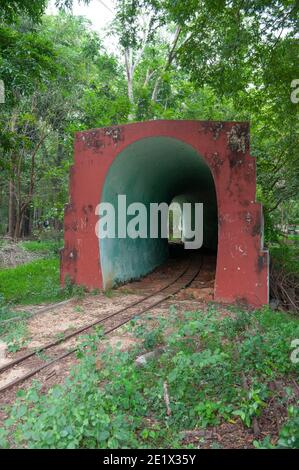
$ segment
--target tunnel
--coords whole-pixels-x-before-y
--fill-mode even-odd
[[[150,204],[191,203],[194,210],[199,203],[203,205],[203,249],[213,250],[217,257],[214,291],[214,299],[219,302],[247,304],[256,308],[269,302],[269,256],[263,245],[263,216],[262,205],[256,201],[256,159],[250,155],[250,125],[246,122],[167,120],[156,120],[77,132],[74,145],[74,163],[70,170],[69,203],[65,206],[64,225],[64,247],[61,252],[61,286],[68,280],[89,290],[108,288],[114,285],[142,277],[163,263],[169,255],[169,240],[158,233],[158,237],[140,236],[131,238],[119,234],[120,223],[117,215],[115,226],[117,236],[108,238],[99,237],[98,227],[105,216],[98,210],[102,203],[112,206],[118,214],[119,197],[125,195],[127,208],[142,203],[148,217]],[[136,213],[131,211],[126,214],[126,223],[128,227],[136,217]]]
[[[129,146],[117,156],[110,168],[105,181],[101,202],[111,203],[118,215],[120,210],[118,202],[118,195],[125,195],[127,206],[136,202],[141,202],[147,209],[146,237],[133,239],[129,237],[123,238],[117,237],[100,239],[101,249],[101,264],[103,279],[103,284],[105,288],[143,276],[164,262],[169,255],[168,244],[168,238],[161,238],[161,230],[157,230],[158,238],[150,238],[150,204],[155,203],[159,204],[165,202],[169,207],[173,200],[190,203],[191,207],[194,202],[203,203],[203,247],[217,251],[217,233],[218,229],[216,193],[212,173],[203,158],[189,145],[173,138],[163,137],[152,137],[137,141]],[[127,224],[133,219],[134,215],[127,216]],[[118,230],[117,223],[118,219],[116,216],[116,234]]]

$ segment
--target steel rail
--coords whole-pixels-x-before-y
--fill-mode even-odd
[[[154,295],[157,295],[161,292],[166,289],[179,279],[187,271],[189,266],[187,266],[185,270],[177,277],[172,281],[162,288],[132,303],[125,307],[123,307],[115,312],[100,319],[87,324],[71,333],[60,338],[22,356],[0,367],[0,373],[5,371],[20,363],[29,358],[39,354],[44,351],[52,347],[54,347],[64,342],[65,342],[90,328],[102,323],[111,318],[125,311],[130,308],[135,306],[143,302]]]
[[[50,348],[67,341],[71,338],[83,332],[116,316],[125,311],[133,308],[149,299],[157,296],[162,292],[170,288],[182,278],[189,270],[193,263],[191,261],[185,270],[182,273],[164,287],[121,309],[101,319],[91,323],[52,343],[49,343],[42,348],[36,351],[34,351],[6,364],[0,368],[0,372],[3,372],[28,359]],[[200,271],[202,266],[202,257],[201,260],[200,267],[196,269],[194,273],[184,282],[171,292],[163,296],[164,297],[147,306],[137,313],[135,313],[111,329],[104,331],[104,335],[107,335],[130,321],[134,318],[144,313],[154,307],[160,304],[184,288],[191,284]],[[76,347],[65,353],[32,370],[20,377],[12,381],[0,388],[0,392],[5,391],[35,375],[39,372],[55,363],[76,352],[79,349]]]

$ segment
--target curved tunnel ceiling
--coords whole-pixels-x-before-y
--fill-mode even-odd
[[[187,201],[204,203],[204,246],[217,249],[217,203],[214,182],[210,169],[201,156],[189,145],[181,141],[167,137],[150,137],[138,141],[130,145],[117,156],[110,168],[105,181],[101,202],[111,202],[117,210],[117,201],[118,195],[127,195],[127,205],[134,202],[141,202],[147,206],[153,202],[165,202],[169,205],[176,196],[183,195]],[[146,274],[165,261],[168,256],[168,244],[166,239],[140,239],[120,238],[110,239],[100,239],[101,249],[101,266],[105,289],[117,283],[140,277]]]

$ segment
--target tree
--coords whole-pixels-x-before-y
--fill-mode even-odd
[[[28,133],[18,134],[19,118],[23,119],[20,103],[33,93],[35,89],[41,87],[55,72],[55,52],[51,44],[43,38],[33,33],[24,25],[25,31],[21,32],[10,27],[0,27],[0,74],[5,84],[6,99],[5,104],[1,106],[0,157],[0,166],[8,171],[9,189],[9,210],[8,233],[12,237],[19,223],[17,215],[22,216],[21,204],[19,200],[16,206],[15,193],[16,184],[20,184],[19,177],[21,166],[18,156],[22,149],[32,146],[32,174],[34,169],[35,153],[41,144],[34,139],[30,140]],[[30,129],[30,121],[23,123],[26,129]],[[32,175],[31,180],[31,187],[34,183]],[[34,106],[34,100],[31,105]]]
[[[39,26],[34,26],[31,22],[23,21],[18,27],[10,27],[6,38],[13,37],[12,41],[3,42],[0,72],[8,84],[6,104],[0,108],[0,118],[3,124],[0,145],[1,152],[0,161],[3,171],[1,180],[5,183],[5,177],[9,176],[8,224],[8,234],[16,238],[31,229],[34,212],[41,217],[61,218],[67,197],[68,179],[68,168],[72,160],[73,131],[82,128],[108,125],[127,119],[129,103],[121,89],[125,87],[125,80],[117,78],[121,75],[116,61],[107,55],[97,34],[91,31],[87,22],[83,19],[62,14],[54,18],[46,17]]]
[[[258,195],[266,207],[266,217],[269,224],[278,220],[283,206],[289,212],[288,200],[298,201],[299,160],[298,155],[298,106],[291,102],[291,85],[297,72],[298,43],[295,38],[298,27],[298,3],[290,0],[187,0],[183,2],[168,0],[119,0],[116,5],[116,15],[110,29],[119,41],[120,58],[107,53],[98,34],[94,33],[84,19],[61,13],[54,17],[40,16],[44,9],[45,2],[5,2],[2,14],[6,19],[0,26],[0,76],[6,83],[6,103],[0,107],[1,130],[0,135],[0,180],[1,212],[9,221],[9,233],[15,237],[29,230],[33,219],[45,217],[54,219],[59,224],[67,197],[68,168],[72,159],[73,132],[82,129],[125,123],[131,120],[168,119],[249,120],[251,124],[251,153],[257,157],[258,173]],[[57,1],[58,6],[63,9],[71,8],[73,1]],[[9,199],[5,193],[9,178]],[[15,16],[9,15],[13,3]]]
[[[268,212],[273,212],[287,198],[298,198],[299,159],[298,154],[298,108],[291,101],[291,84],[298,74],[297,58],[299,54],[299,44],[297,39],[299,2],[290,0],[187,0],[183,2],[146,0],[140,3],[148,8],[156,8],[166,18],[168,27],[174,23],[179,30],[180,39],[175,52],[176,67],[181,66],[189,77],[199,93],[208,87],[225,108],[230,101],[231,119],[240,120],[249,120],[251,124],[252,146],[253,152],[257,157],[260,194]],[[131,18],[132,23],[137,16],[133,14]]]
[[[34,22],[39,22],[42,16],[45,11],[48,4],[48,0],[4,0],[0,0],[0,23],[6,23],[10,24],[18,21],[20,17],[25,16],[32,20]],[[55,5],[61,9],[71,9],[74,3],[74,0],[56,0]],[[79,3],[89,4],[90,0],[78,0],[78,4]]]
[[[167,22],[162,7],[162,3],[158,1],[148,3],[136,0],[122,0],[117,2],[115,19],[113,21],[112,34],[116,35],[122,52],[123,52],[127,82],[128,96],[132,106],[133,111],[136,105],[135,92],[135,88],[139,86],[136,82],[136,75],[141,76],[137,69],[143,62],[147,62],[148,65],[142,78],[143,82],[143,88],[149,88],[150,83],[152,87],[150,100],[154,103],[157,102],[159,92],[164,78],[173,64],[176,50],[179,44],[181,30],[181,26],[173,27],[166,32],[163,28]],[[130,117],[132,119],[139,115],[133,112]],[[153,60],[149,64],[149,58]]]

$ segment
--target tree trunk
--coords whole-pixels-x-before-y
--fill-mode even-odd
[[[179,38],[181,32],[181,28],[179,25],[176,30],[174,38],[171,49],[170,49],[166,64],[163,70],[164,72],[168,70],[168,69],[172,64],[175,57],[175,50],[177,46]],[[162,79],[161,75],[157,77],[152,95],[152,98],[151,98],[153,102],[157,102],[159,90]]]
[[[133,54],[132,49],[126,49],[125,52],[125,62],[127,79],[128,95],[129,100],[131,104],[134,104],[134,98],[133,83],[134,69],[133,58]]]
[[[133,86],[133,82],[131,77],[128,77],[128,96],[131,103],[134,104],[134,97]]]
[[[15,207],[15,199],[14,188],[14,184],[12,179],[10,179],[9,184],[9,201],[8,222],[8,235],[13,238],[14,237],[15,229],[16,218]]]
[[[154,89],[152,94],[152,98],[151,98],[153,102],[156,102],[157,101],[159,88],[160,87],[161,77],[158,77],[155,83]]]
[[[8,213],[8,235],[13,238],[15,229],[16,216],[15,197],[14,176],[15,178],[15,156],[13,152],[11,156],[12,171],[12,175],[10,176],[8,192],[9,192]],[[18,110],[15,108],[13,108],[10,126],[10,130],[12,133],[15,132],[17,118],[18,114]]]
[[[14,240],[18,240],[16,239],[20,238],[21,226],[21,215],[18,210],[18,212],[17,213],[15,227],[14,234],[13,236]]]

